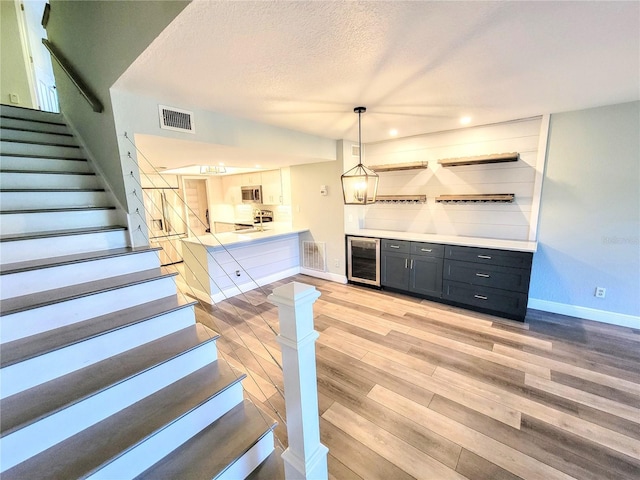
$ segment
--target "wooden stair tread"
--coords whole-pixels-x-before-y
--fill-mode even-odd
[[[73,137],[73,133],[65,132],[49,131],[37,129],[33,126],[29,127],[25,126],[14,126],[0,125],[0,128],[4,131],[30,132],[31,133],[40,134],[55,135],[67,137]],[[14,118],[11,120],[16,120],[36,122],[32,120],[27,120]],[[58,125],[53,123],[47,122],[51,125]],[[42,123],[41,121],[36,123]],[[67,126],[62,124],[61,126]]]
[[[6,210],[0,211],[0,214],[10,214],[53,213],[78,212],[88,211],[109,210],[114,210],[117,208],[114,206],[87,206],[83,207],[64,207],[46,208],[36,209],[14,210]]]
[[[51,330],[3,344],[0,368],[21,362],[104,334],[131,325],[192,305],[198,302],[184,300],[175,295],[138,305]]]
[[[0,188],[0,193],[63,193],[94,192],[103,192],[106,191],[102,188],[8,188]]]
[[[6,152],[2,152],[1,157],[10,157],[33,158],[48,159],[63,160],[86,161],[86,158],[82,158],[70,157],[66,155],[58,155],[26,153],[18,153],[14,152],[10,153]]]
[[[82,478],[114,459],[121,454],[148,438],[167,425],[176,421],[191,410],[244,377],[238,377],[223,360],[217,360],[102,421],[4,472],[3,479],[48,478]]]
[[[24,120],[42,123],[49,123],[53,124],[66,125],[62,114],[54,112],[48,112],[25,107],[1,104],[0,107],[0,118],[10,118],[18,120]],[[28,115],[36,113],[38,118],[31,117]],[[24,114],[28,116],[20,116]]]
[[[170,272],[162,267],[142,271],[79,284],[15,297],[0,301],[0,317],[23,311],[63,302],[86,296],[113,290],[162,278],[176,276],[178,272]]]
[[[39,232],[35,232],[20,234],[13,234],[0,236],[0,242],[11,241],[16,241],[45,238],[52,238],[62,236],[69,236],[120,230],[126,230],[128,227],[117,225],[107,226],[73,229]]]
[[[35,174],[58,175],[67,175],[90,176],[94,176],[97,175],[93,172],[76,172],[72,171],[50,170],[28,170],[6,169],[0,170],[1,173],[24,174]]]
[[[98,251],[87,252],[56,257],[50,257],[2,265],[2,270],[0,270],[0,275],[4,275],[34,270],[73,264],[127,255],[133,255],[153,251],[161,250],[161,247],[153,247],[143,246],[141,247],[127,247]]]
[[[46,142],[38,140],[32,140],[16,139],[3,137],[0,134],[0,141],[3,142],[19,144],[28,145],[36,145],[58,147],[62,147],[69,148],[80,149],[80,145],[74,145],[63,143]]]
[[[196,324],[161,338],[75,371],[63,376],[1,400],[0,405],[2,412],[0,423],[3,436],[63,409],[68,406],[127,379],[207,342],[214,341],[220,336],[202,324]]]
[[[281,448],[277,447],[252,473],[245,480],[285,480],[284,466],[284,462],[281,456],[283,452]]]
[[[183,478],[196,479],[209,479],[214,478],[233,462],[239,458],[260,439],[276,426],[276,422],[269,417],[249,400],[246,400],[232,409],[215,422],[140,475],[135,479],[139,480],[153,478],[154,480]]]
[[[28,159],[30,158],[42,160],[61,160],[79,162],[87,162],[87,158],[79,158],[71,157],[71,158],[56,156],[42,155],[22,154],[14,153],[0,152],[0,159],[13,158],[23,158]]]

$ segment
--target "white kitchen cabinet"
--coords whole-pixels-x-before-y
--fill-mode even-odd
[[[291,176],[289,167],[285,167],[280,169],[281,180],[282,196],[282,205],[292,205],[291,194]]]
[[[241,175],[230,175],[222,177],[223,199],[225,204],[231,204],[233,205],[242,203],[241,193],[241,189],[242,181]]]
[[[241,174],[241,186],[254,186],[262,184],[262,179],[261,172],[257,171],[258,172],[253,172]]]
[[[262,186],[263,204],[270,205],[280,205],[282,202],[282,187],[280,170],[262,171]]]

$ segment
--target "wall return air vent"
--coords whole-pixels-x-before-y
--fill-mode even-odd
[[[192,112],[171,107],[160,105],[159,106],[160,128],[170,130],[195,134],[195,126]]]

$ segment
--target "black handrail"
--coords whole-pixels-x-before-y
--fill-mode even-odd
[[[71,65],[61,52],[48,40],[43,38],[42,42],[49,52],[79,91],[81,95],[85,98],[90,105],[93,111],[99,113],[103,112],[104,108],[99,99],[92,93],[90,89],[82,79],[75,69]]]

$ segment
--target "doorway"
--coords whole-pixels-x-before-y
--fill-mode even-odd
[[[58,113],[59,109],[58,99],[50,54],[42,43],[42,39],[47,37],[47,33],[42,24],[42,20],[47,0],[29,0],[20,2],[22,15],[21,19],[24,31],[24,39],[29,55],[30,62],[27,66],[32,72],[33,84],[32,88],[40,110]]]

